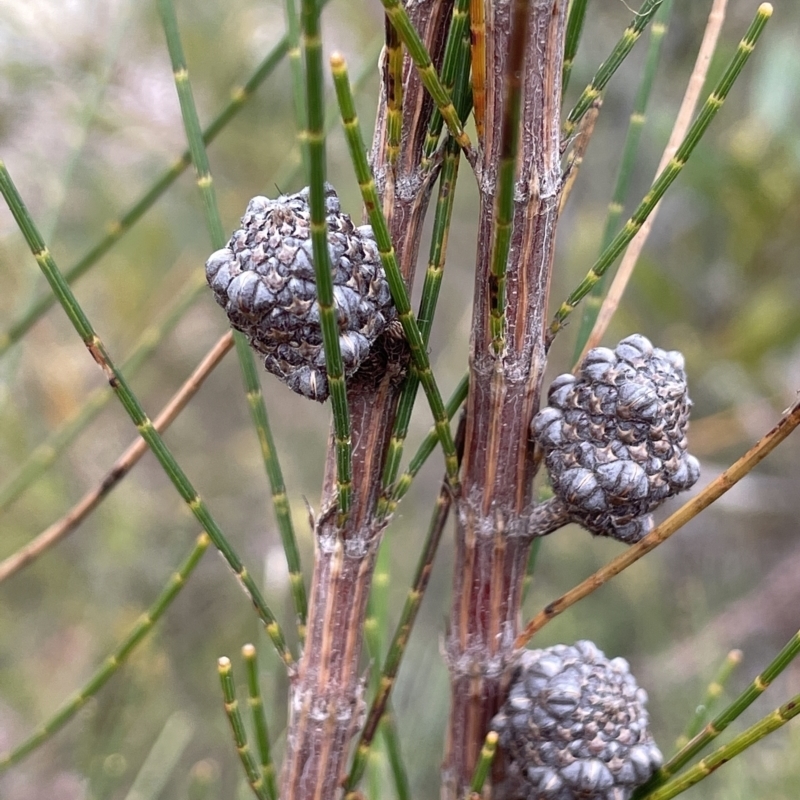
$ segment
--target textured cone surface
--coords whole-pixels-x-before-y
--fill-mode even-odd
[[[211,255],[206,264],[206,277],[218,303],[224,308],[233,327],[247,335],[252,346],[264,356],[265,367],[296,392],[322,402],[329,394],[310,234],[309,191],[307,187],[294,195],[283,195],[274,200],[263,197],[253,198],[227,246]],[[341,212],[337,193],[326,184],[326,210],[335,307],[341,353],[346,377],[353,376],[367,357],[374,342],[396,316],[371,226],[355,227],[349,216]]]
[[[559,645],[542,650],[525,651],[513,678],[508,699],[492,723],[492,729],[497,731],[506,778],[496,789],[505,800],[628,800],[636,787],[645,783],[662,763],[662,756],[648,730],[647,693],[638,687],[623,658],[608,659],[590,641],[580,641],[573,646]]]
[[[691,404],[688,394],[683,357],[679,352],[655,348],[646,337],[636,334],[625,339],[613,350],[601,347],[588,351],[577,376],[565,373],[554,380],[548,392],[548,405],[533,418],[532,435],[544,451],[545,461],[557,497],[565,504],[569,518],[598,535],[610,536],[629,543],[636,542],[653,527],[650,513],[667,498],[692,486],[699,477],[699,462],[687,452],[686,434]]]

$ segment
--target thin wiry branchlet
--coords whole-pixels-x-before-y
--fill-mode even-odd
[[[542,449],[556,497],[541,506],[534,515],[534,533],[543,534],[572,520],[595,534],[609,536],[630,544],[640,540],[652,527],[651,512],[672,495],[690,488],[699,477],[699,461],[688,453],[686,433],[691,405],[687,390],[682,354],[655,348],[645,336],[634,334],[621,341],[614,350],[602,347],[588,351],[577,376],[565,373],[554,380],[548,392],[549,404],[532,419],[532,435]]]
[[[294,195],[282,195],[274,200],[263,197],[254,197],[226,247],[211,254],[206,264],[206,277],[218,303],[224,308],[233,327],[247,335],[252,346],[265,357],[265,367],[296,392],[321,402],[329,395],[310,235],[309,191],[307,187]],[[355,227],[349,216],[341,211],[335,189],[326,184],[326,205],[329,250],[333,272],[334,302],[339,330],[339,341],[346,377],[352,376],[363,363],[375,341],[396,315],[370,225]]]
[[[608,659],[591,641],[579,641],[574,646],[558,645],[542,650],[524,651],[513,678],[508,699],[492,722],[492,729],[499,733],[500,759],[505,778],[495,789],[504,800],[628,800],[636,787],[646,782],[662,763],[662,756],[648,729],[649,719],[646,709],[647,695],[638,685],[623,658]]]

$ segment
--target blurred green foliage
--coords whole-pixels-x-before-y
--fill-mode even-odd
[[[800,9],[778,0],[771,29],[667,200],[607,342],[636,331],[686,355],[696,415],[690,441],[710,479],[770,427],[800,386],[800,76]],[[0,19],[0,150],[61,266],[73,263],[186,146],[163,37],[152,4],[4,2]],[[800,551],[799,445],[791,440],[737,490],[655,553],[545,629],[535,644],[590,638],[609,654],[626,656],[649,693],[656,738],[668,752],[728,649],[740,646],[746,655],[728,690],[737,693],[798,627]],[[0,779],[3,798],[125,798],[147,757],[168,783],[158,797],[246,797],[218,688],[215,659],[229,654],[245,694],[240,647],[253,640],[261,653],[265,702],[280,759],[288,685],[248,603],[220,558],[210,553],[170,611],[115,679],[50,743]],[[16,743],[84,682],[158,592],[195,537],[195,525],[153,458],[147,455],[120,488],[72,536],[0,587],[0,751]],[[165,437],[226,531],[290,629],[290,595],[269,495],[235,360],[228,356]],[[188,173],[75,289],[115,358],[126,356],[142,328],[169,305],[209,252],[199,195]],[[0,362],[0,481],[82,403],[103,378],[57,308]],[[394,698],[415,797],[435,797],[447,703],[447,674],[438,649],[450,584],[450,544],[444,542]],[[182,34],[202,120],[207,123],[283,32],[282,7],[274,2],[178,3]],[[225,224],[232,230],[252,194],[294,190],[302,184],[274,186],[275,175],[295,157],[289,69],[284,63],[209,150]],[[645,49],[640,43],[612,83],[582,172],[559,229],[559,255],[553,282],[554,307],[593,262]],[[56,519],[103,475],[135,433],[121,409],[112,403],[57,464],[3,515],[0,558],[11,553]],[[308,571],[313,547],[303,498],[314,505],[320,489],[329,409],[302,402],[265,373],[263,382]],[[431,355],[445,395],[466,368],[477,197],[469,170],[462,170],[439,317],[433,328]],[[628,208],[646,191],[672,123],[702,32],[707,3],[676,2]],[[795,798],[800,780],[800,728],[794,723],[687,794],[687,798]],[[201,299],[133,383],[153,416],[227,326],[210,296]],[[618,546],[571,528],[545,541],[526,611],[532,613],[617,553]],[[391,554],[390,626],[397,620],[443,466],[438,451],[403,504],[385,539]],[[4,209],[0,213],[0,312],[5,328],[45,286]],[[334,0],[323,16],[326,48],[343,50],[355,74],[383,24],[378,4]],[[594,3],[573,72],[568,107],[631,17],[625,3]],[[358,191],[339,130],[329,140],[330,175],[348,212],[359,215]],[[734,49],[755,4],[733,0],[709,82]],[[794,667],[757,703],[747,722],[799,691],[800,668]],[[575,325],[553,345],[551,375],[567,370]],[[357,101],[365,128],[375,115],[376,68]],[[431,424],[424,401],[412,421],[412,447]],[[160,736],[164,730],[187,730],[185,749],[172,753]]]

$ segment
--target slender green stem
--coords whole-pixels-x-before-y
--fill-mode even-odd
[[[685,772],[647,795],[642,796],[644,800],[669,800],[687,790],[733,759],[745,750],[781,727],[800,713],[800,693],[753,725]]]
[[[82,688],[66,701],[54,715],[14,749],[0,756],[0,772],[20,761],[62,728],[83,706],[119,669],[164,613],[183,587],[210,544],[210,537],[203,532],[198,538],[191,552],[185,561],[171,576],[154,603],[140,618],[126,637]]]
[[[386,511],[387,516],[393,514],[401,499],[405,496],[417,474],[436,446],[438,439],[438,433],[435,425],[428,433],[409,463],[407,468],[397,481],[391,493]],[[468,375],[465,375],[459,383],[447,403],[446,410],[449,420],[453,417],[466,399],[468,391]]]
[[[387,16],[399,35],[419,73],[421,81],[430,95],[453,136],[461,147],[466,151],[471,150],[471,143],[464,129],[450,95],[441,82],[425,45],[409,18],[400,0],[381,0]]]
[[[102,370],[129,416],[197,520],[238,577],[258,612],[275,647],[283,661],[288,665],[292,665],[292,657],[286,646],[282,631],[274,615],[267,605],[252,577],[245,567],[210,513],[205,503],[181,468],[146,414],[124,377],[111,359],[105,346],[96,333],[46,247],[3,162],[0,162],[0,189],[35,259],[71,322],[95,361]]]
[[[428,265],[424,279],[419,311],[417,319],[423,342],[427,348],[443,275],[448,236],[452,215],[460,156],[460,150],[451,137],[446,146],[439,182],[439,186]],[[383,517],[388,511],[388,490],[394,483],[398,474],[419,382],[416,370],[412,370],[407,379],[400,399],[382,477],[383,495],[378,504],[378,516]]]
[[[318,3],[314,0],[301,0],[302,27],[305,56],[305,69],[308,131],[310,228],[312,243],[320,320],[333,415],[336,458],[337,500],[337,523],[341,528],[349,512],[352,489],[352,449],[349,411],[333,293],[332,270],[328,248],[328,231],[325,202],[326,156],[324,125],[324,80]]]
[[[259,770],[267,796],[271,800],[277,800],[278,792],[274,764],[272,758],[269,740],[268,726],[262,697],[260,689],[257,656],[255,647],[251,644],[245,644],[242,649],[242,655],[244,659],[247,671],[248,692],[249,696],[248,701],[252,716],[259,756]]]
[[[287,23],[288,51],[288,58],[290,69],[294,110],[297,133],[297,138],[300,148],[304,172],[307,173],[309,168],[307,156],[307,128],[302,57],[300,45],[300,28],[296,0],[285,0],[285,7]]]
[[[234,331],[234,340],[250,413],[258,438],[267,475],[270,482],[274,509],[287,560],[300,640],[304,640],[307,610],[307,601],[297,543],[281,468],[274,442],[253,354],[244,335]],[[195,167],[197,184],[204,202],[206,222],[214,250],[223,248],[227,240],[219,211],[212,177],[178,29],[172,0],[158,0],[169,50],[187,138]]]
[[[394,166],[399,155],[402,130],[403,87],[403,47],[398,33],[387,17],[385,17],[385,25],[386,113],[387,117],[386,126],[386,161],[390,166]]]
[[[658,9],[661,4],[662,0],[644,0],[640,8],[607,59],[601,64],[590,83],[582,93],[574,108],[570,112],[564,124],[564,134],[568,137],[572,134],[579,121],[602,92],[618,68],[627,56]]]
[[[428,399],[438,437],[444,453],[447,476],[453,487],[458,485],[458,470],[456,453],[445,406],[431,368],[426,346],[411,307],[407,289],[398,265],[386,222],[372,175],[366,160],[366,150],[361,133],[349,83],[345,61],[341,55],[334,53],[331,57],[331,66],[345,132],[361,192],[399,319],[408,342],[414,367]]]
[[[658,176],[635,212],[592,267],[586,277],[562,304],[558,310],[549,330],[549,341],[560,331],[566,319],[577,305],[589,292],[637,233],[669,187],[677,177],[712,120],[723,104],[733,84],[753,51],[755,45],[772,13],[772,6],[765,2],[760,6],[754,19],[740,43],[734,56],[716,87],[710,95],[683,140],[674,156]]]
[[[503,352],[505,340],[506,270],[512,234],[514,210],[514,196],[517,168],[517,159],[520,134],[521,92],[524,57],[528,38],[528,0],[511,0],[511,22],[508,58],[505,71],[505,98],[501,132],[501,142],[497,174],[497,184],[492,231],[493,238],[490,259],[490,329],[493,349],[497,355]]]
[[[114,396],[109,387],[105,386],[92,392],[84,402],[77,414],[64,422],[30,453],[16,471],[0,487],[0,513],[4,510],[50,467],[63,452],[96,417]],[[196,272],[183,292],[161,320],[146,327],[140,336],[131,354],[120,367],[124,375],[129,379],[140,369],[164,339],[180,321],[185,313],[207,289],[207,283],[202,273]]]
[[[479,755],[471,782],[471,792],[479,796],[481,795],[483,787],[495,755],[499,736],[495,731],[490,731],[487,735],[483,746]]]
[[[569,82],[572,68],[577,51],[584,25],[588,0],[572,0],[569,11],[565,35],[565,44],[562,71],[562,97],[566,92]]]
[[[346,795],[353,793],[367,766],[371,746],[387,707],[400,665],[431,574],[433,563],[452,503],[452,494],[446,482],[440,491],[412,584],[407,595],[402,614],[389,647],[380,675],[380,681],[354,754],[349,773],[344,785]]]
[[[134,224],[143,216],[186,169],[192,163],[188,148],[122,216],[107,225],[107,234],[63,274],[68,283],[74,282],[99,261]],[[231,100],[203,132],[203,139],[207,144],[214,140],[217,136],[236,115],[271,73],[286,54],[288,49],[288,39],[285,35],[273,48],[243,85],[232,90]],[[10,325],[0,336],[0,356],[24,336],[33,325],[56,302],[53,294],[49,293],[33,303],[21,317]]]
[[[442,84],[445,91],[455,99],[454,90],[458,73],[465,67],[468,71],[468,60],[465,64],[464,58],[469,59],[469,50],[465,52],[462,47],[465,36],[469,36],[469,0],[456,0],[453,6],[452,17],[444,52],[441,75]],[[426,164],[435,152],[440,137],[443,121],[442,116],[437,107],[431,116],[425,141],[423,147],[423,164]],[[466,115],[459,114],[459,119],[463,120]]]
[[[697,754],[715,739],[759,697],[775,679],[800,653],[800,630],[789,641],[765,670],[753,680],[749,687],[677,753],[664,764],[642,790],[642,795],[648,789],[661,784],[675,774]]]
[[[231,726],[237,751],[247,777],[248,783],[258,800],[271,800],[266,788],[265,784],[249,745],[245,728],[235,691],[235,687],[230,659],[222,656],[218,661],[218,669],[224,701],[224,707]]]
[[[643,127],[646,123],[646,111],[660,57],[661,47],[668,28],[668,22],[672,6],[672,0],[664,0],[652,23],[646,61],[630,118],[616,182],[608,208],[601,246],[601,253],[611,242],[620,222],[629,188]],[[586,300],[578,331],[573,361],[577,361],[590,335],[602,304],[606,276],[596,283]]]
[[[703,700],[697,707],[684,732],[677,740],[676,746],[679,750],[688,744],[690,740],[700,732],[711,711],[721,696],[725,686],[736,668],[740,665],[743,653],[739,650],[732,650],[727,655],[714,678],[708,686]]]
[[[394,782],[395,789],[398,800],[412,800],[411,787],[407,769],[400,748],[400,740],[394,716],[390,706],[388,711],[384,714],[381,720],[380,728],[388,757],[390,769]]]

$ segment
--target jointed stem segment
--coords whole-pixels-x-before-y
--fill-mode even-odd
[[[260,689],[257,656],[255,647],[251,644],[245,644],[242,649],[242,653],[247,671],[248,695],[248,702],[252,716],[259,756],[259,769],[268,800],[277,800],[278,792],[274,765],[271,753],[267,721],[262,697]]]
[[[234,331],[234,340],[252,420],[256,429],[266,471],[270,482],[275,512],[287,559],[300,639],[304,639],[307,610],[307,603],[296,539],[291,519],[283,476],[273,439],[253,354],[244,335]],[[187,138],[195,167],[198,186],[204,201],[206,222],[214,250],[222,248],[227,240],[220,216],[212,177],[180,39],[172,0],[158,0],[171,59]]]
[[[772,13],[772,7],[765,3],[760,6],[754,19],[740,43],[734,56],[716,87],[709,97],[683,140],[674,157],[657,177],[651,188],[627,223],[597,260],[585,278],[563,303],[558,310],[549,330],[549,343],[561,329],[565,320],[576,306],[592,289],[637,233],[669,187],[677,177],[712,120],[724,102],[730,89],[753,51],[755,45]]]
[[[445,457],[447,477],[453,487],[458,485],[458,469],[456,453],[445,407],[431,368],[425,343],[411,308],[408,292],[398,266],[385,217],[382,210],[373,178],[366,160],[364,143],[360,132],[344,60],[340,55],[331,55],[332,70],[344,126],[359,184],[400,322],[409,345],[416,373],[428,399],[434,419],[434,423]]]
[[[435,103],[449,130],[460,146],[466,151],[471,151],[471,143],[458,116],[453,102],[438,76],[426,47],[410,20],[406,11],[398,0],[381,0],[388,18],[397,31],[416,67],[423,83]]]
[[[210,513],[207,507],[161,438],[125,379],[111,359],[103,343],[97,335],[41,238],[4,164],[0,161],[0,189],[31,251],[75,329],[94,359],[104,372],[111,386],[128,414],[191,511],[239,579],[257,610],[278,653],[288,667],[293,661],[277,619],[267,605],[256,584]]]
[[[128,635],[112,654],[108,656],[98,670],[81,689],[77,692],[46,722],[14,749],[0,756],[0,772],[18,762],[38,747],[64,726],[83,706],[89,698],[97,693],[122,665],[138,644],[144,639],[178,594],[199,562],[210,543],[209,535],[203,533],[198,538],[193,549],[185,561],[170,577],[166,585],[154,603],[140,618]]]
[[[579,121],[599,96],[640,37],[642,32],[658,9],[661,4],[662,0],[645,0],[608,58],[604,61],[568,116],[564,126],[564,133],[567,138],[572,134]]]

